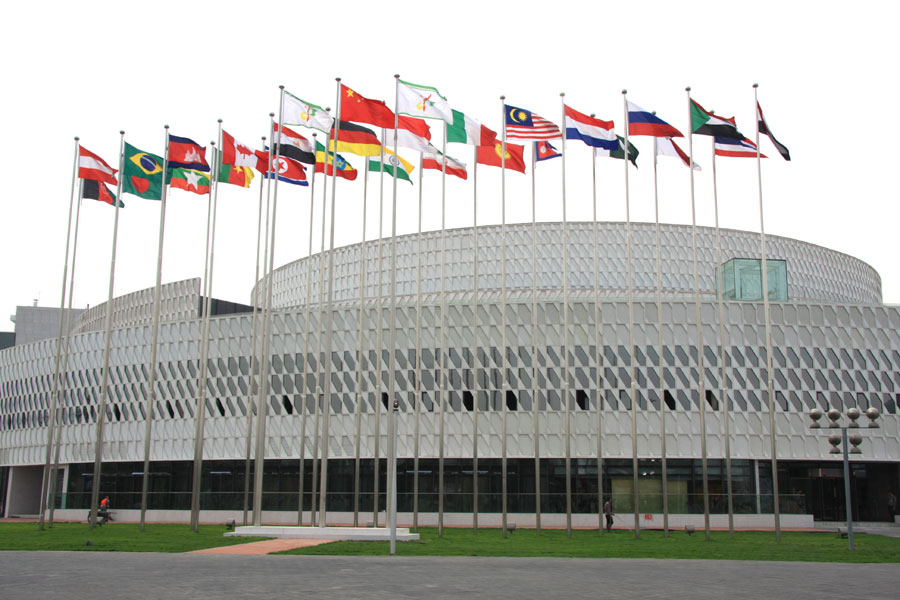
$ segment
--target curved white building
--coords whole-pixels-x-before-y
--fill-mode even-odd
[[[264,521],[296,522],[301,478],[307,522],[323,454],[327,457],[327,522],[373,521],[375,490],[384,508],[389,399],[398,401],[399,510],[401,522],[464,524],[499,524],[504,502],[518,525],[564,524],[569,510],[575,525],[596,526],[601,494],[612,497],[617,514],[632,513],[635,481],[645,525],[661,526],[664,454],[669,511],[673,526],[703,518],[702,447],[705,436],[712,524],[725,525],[728,502],[725,453],[730,456],[734,513],[739,524],[771,524],[773,508],[765,311],[761,299],[759,234],[722,229],[719,258],[713,229],[696,229],[702,349],[698,352],[691,227],[661,225],[661,294],[657,292],[656,230],[653,224],[632,224],[633,308],[630,319],[624,223],[567,223],[568,263],[563,265],[562,223],[506,225],[505,291],[501,281],[501,227],[492,226],[397,237],[394,334],[391,327],[391,238],[338,248],[333,255],[333,301],[328,303],[328,254],[301,259],[275,270],[263,482]],[[767,235],[776,445],[781,513],[786,525],[844,518],[842,471],[822,431],[809,429],[810,409],[879,409],[878,429],[863,428],[862,454],[852,458],[854,517],[864,520],[888,520],[887,497],[900,489],[900,309],[882,305],[880,278],[870,266],[850,256],[795,240]],[[150,518],[185,519],[190,503],[200,353],[199,280],[165,286],[151,457]],[[206,521],[234,517],[243,507],[250,388],[251,312],[213,316],[211,321],[201,506]],[[140,508],[152,290],[115,299],[109,396],[104,439],[101,490],[121,512]],[[37,513],[57,341],[49,339],[0,350],[0,458],[5,514]],[[91,489],[104,336],[99,305],[86,312],[70,339],[61,430],[58,514],[82,517]],[[722,313],[717,302],[717,272],[723,280]],[[633,442],[638,450],[638,477],[633,475]],[[389,368],[394,367],[394,398],[389,393]]]

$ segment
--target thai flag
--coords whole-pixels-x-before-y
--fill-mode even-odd
[[[683,137],[682,133],[678,130],[664,121],[660,119],[650,112],[645,110],[629,101],[627,101],[628,117],[629,121],[628,130],[629,135],[640,136],[667,137]]]
[[[757,148],[755,144],[745,137],[741,140],[721,137],[714,137],[715,151],[715,156],[732,157],[750,157],[755,158],[757,155]],[[764,154],[760,154],[760,158],[767,158]]]
[[[614,123],[610,121],[605,121],[585,115],[565,105],[565,130],[567,139],[578,139],[592,147],[605,149],[610,151],[619,149],[619,143],[614,130]]]

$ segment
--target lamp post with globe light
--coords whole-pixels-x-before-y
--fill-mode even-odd
[[[860,428],[858,421],[861,415],[859,408],[851,408],[847,410],[846,415],[849,421],[847,425],[840,424],[839,420],[842,416],[839,410],[831,409],[824,413],[818,407],[808,413],[812,421],[810,429],[821,429],[819,422],[823,416],[827,416],[829,422],[826,427],[830,429],[841,429],[841,434],[833,433],[829,435],[828,440],[832,447],[828,454],[843,454],[843,467],[847,524],[848,546],[850,550],[854,549],[849,462],[849,454],[862,454],[859,446],[862,441],[862,436],[857,432],[848,435],[848,429],[856,430]],[[869,420],[868,428],[878,428],[879,426],[876,422],[880,415],[880,411],[871,406],[865,413]],[[842,445],[842,450],[837,448]]]

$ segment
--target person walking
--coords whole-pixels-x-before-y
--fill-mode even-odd
[[[896,512],[897,504],[897,496],[893,492],[889,492],[887,502],[888,506],[889,520],[892,521],[894,520],[894,516],[898,513]]]
[[[613,520],[614,514],[612,510],[611,503],[611,499],[607,498],[603,506],[603,511],[605,518],[606,531],[611,532],[613,524]]]

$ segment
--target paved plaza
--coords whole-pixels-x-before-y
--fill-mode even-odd
[[[167,600],[214,598],[363,598],[368,600],[408,598],[512,598],[519,600],[557,598],[613,598],[617,600],[666,598],[795,600],[799,598],[838,599],[863,595],[868,599],[897,599],[897,564],[846,564],[620,559],[373,557],[264,556],[71,552],[1,552],[0,557],[0,598],[7,600],[59,597],[69,600],[108,598],[163,598]]]

